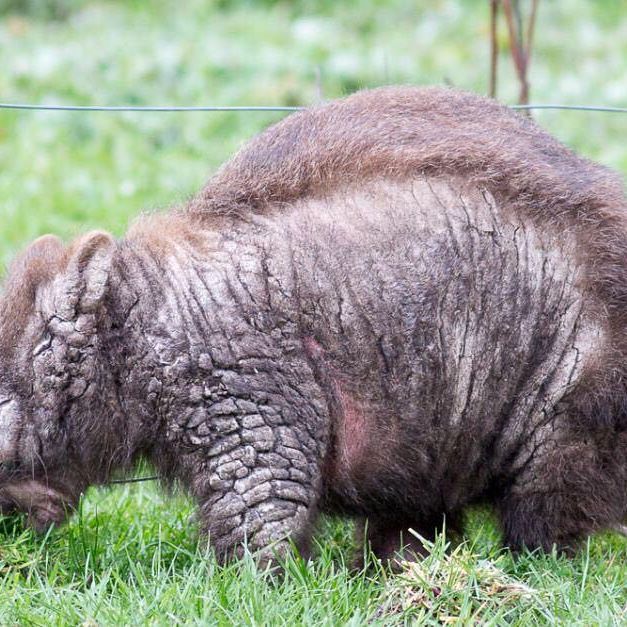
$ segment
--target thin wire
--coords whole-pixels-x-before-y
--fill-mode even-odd
[[[280,111],[284,112],[299,111],[306,107],[286,106],[89,106],[67,105],[45,105],[14,103],[0,103],[0,109],[42,110],[53,111],[98,111],[121,112],[224,112],[232,111],[239,112],[265,112]]]
[[[140,482],[151,481],[159,479],[160,476],[155,475],[151,476],[139,477],[127,479],[118,479],[109,481],[110,484],[119,484],[136,483]]]
[[[292,106],[153,106],[90,106],[68,105],[44,105],[17,103],[0,103],[0,109],[27,110],[62,111],[149,112],[291,112],[303,110],[308,107]],[[510,108],[519,110],[546,109],[617,113],[627,113],[627,107],[592,106],[586,105],[536,104],[529,104],[525,105],[510,105]]]
[[[570,105],[548,104],[530,104],[528,105],[510,105],[510,108],[519,110],[542,109],[570,110],[577,111],[605,112],[610,113],[627,113],[627,107],[590,106],[586,105]]]

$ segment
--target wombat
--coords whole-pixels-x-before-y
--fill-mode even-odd
[[[452,89],[397,87],[366,91],[289,116],[248,143],[192,200],[166,214],[142,217],[120,241],[103,232],[89,233],[67,247],[50,235],[35,241],[11,267],[0,306],[0,484],[3,508],[26,511],[37,529],[62,521],[88,485],[107,483],[113,473],[128,471],[140,456],[150,459],[165,480],[182,483],[198,501],[200,522],[220,560],[241,554],[246,545],[266,560],[294,543],[305,555],[319,511],[366,519],[367,539],[378,556],[391,557],[408,527],[428,536],[443,520],[455,521],[470,503],[491,503],[501,517],[504,544],[512,548],[572,548],[581,537],[623,522],[627,516],[627,209],[620,177],[572,153],[528,119],[494,102]]]

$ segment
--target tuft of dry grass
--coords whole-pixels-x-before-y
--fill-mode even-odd
[[[504,618],[514,609],[518,615],[524,607],[535,613],[544,609],[541,592],[507,572],[499,555],[490,560],[483,557],[466,543],[459,544],[453,548],[443,534],[433,543],[419,536],[427,551],[425,558],[414,561],[400,561],[400,573],[389,580],[385,600],[377,609],[373,618],[385,622],[400,616],[408,616],[428,622],[434,621],[440,624],[463,623],[483,623],[486,619],[498,616]]]

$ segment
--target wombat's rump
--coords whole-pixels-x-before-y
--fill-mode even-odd
[[[189,205],[167,215],[143,218],[119,243],[104,234],[92,234],[67,249],[48,240],[34,244],[14,268],[0,311],[2,419],[5,493],[19,494],[20,487],[46,481],[56,498],[73,505],[86,484],[106,482],[114,468],[129,468],[139,454],[150,457],[165,478],[180,480],[199,501],[202,524],[220,557],[239,553],[244,542],[265,554],[286,548],[288,537],[306,550],[315,516],[322,510],[367,518],[371,545],[382,557],[394,552],[400,532],[410,527],[428,535],[446,513],[452,521],[472,502],[490,502],[499,509],[507,546],[571,546],[579,537],[622,521],[627,513],[627,394],[626,390],[627,216],[620,181],[605,169],[576,157],[530,122],[489,101],[450,90],[391,88],[361,94],[291,117],[262,134],[225,166]],[[30,513],[39,524],[47,518],[41,503]]]

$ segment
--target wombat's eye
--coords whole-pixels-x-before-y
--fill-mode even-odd
[[[36,356],[43,352],[51,347],[52,341],[52,336],[50,333],[46,332],[41,341],[34,346],[33,352],[33,356]]]
[[[11,479],[19,470],[19,460],[12,458],[8,456],[0,460],[0,481],[4,482]]]
[[[0,473],[5,474],[9,474],[13,473],[17,471],[19,467],[19,463],[16,461],[0,461]]]

